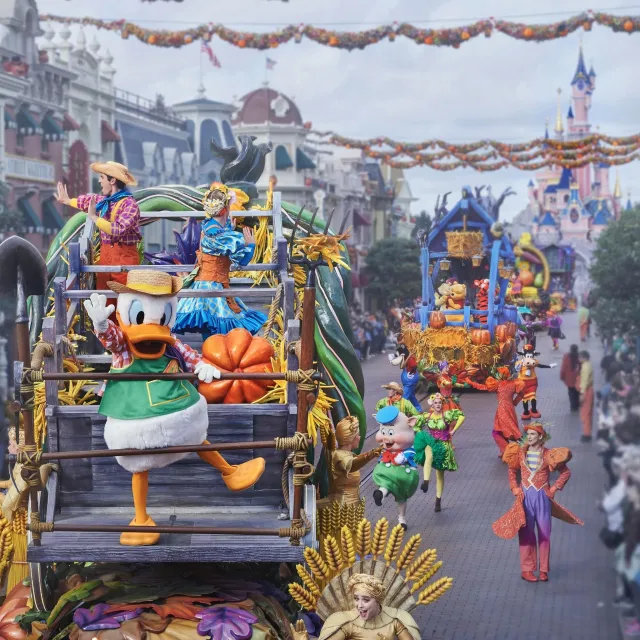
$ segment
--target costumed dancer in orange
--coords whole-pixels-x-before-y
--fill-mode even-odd
[[[519,427],[515,407],[519,400],[517,396],[524,388],[525,384],[522,379],[511,379],[511,372],[507,366],[497,368],[498,378],[488,377],[485,384],[478,384],[469,378],[469,384],[477,389],[496,393],[498,402],[496,413],[494,419],[492,436],[498,447],[500,458],[504,453],[506,448],[510,441],[518,441],[522,436]]]
[[[503,457],[508,466],[510,488],[516,499],[510,510],[491,526],[497,536],[504,539],[512,539],[518,533],[520,550],[521,578],[527,582],[547,581],[549,569],[551,518],[555,517],[568,523],[583,525],[582,521],[555,501],[556,492],[563,489],[570,477],[571,473],[567,465],[572,456],[571,451],[566,448],[547,449],[544,444],[549,438],[542,424],[536,421],[527,426],[526,439],[523,444],[517,443],[509,444]],[[553,471],[560,472],[554,484],[550,484],[550,476]],[[517,470],[521,473],[521,485],[517,481]],[[539,560],[539,577],[534,574],[538,567]],[[538,534],[536,548],[536,525]]]
[[[457,364],[451,365],[446,361],[442,361],[438,363],[438,372],[433,372],[423,371],[422,374],[424,378],[436,384],[440,393],[443,397],[443,411],[462,410],[458,400],[458,396],[453,394],[454,385],[461,382],[468,382],[468,372],[460,368]]]
[[[525,382],[524,387],[518,396],[516,404],[522,399],[524,411],[521,416],[523,420],[528,420],[532,418],[540,418],[541,416],[537,409],[537,395],[538,381],[536,372],[536,368],[553,368],[558,365],[554,363],[547,365],[539,363],[534,356],[539,355],[532,345],[526,344],[523,351],[517,353],[523,358],[515,364],[518,371],[519,369],[518,378]],[[529,411],[529,404],[531,404],[531,411]]]

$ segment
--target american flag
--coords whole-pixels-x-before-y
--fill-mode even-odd
[[[203,41],[201,45],[201,52],[206,53],[212,65],[217,68],[221,68],[221,64],[219,60],[209,45],[209,44]]]
[[[267,57],[266,60],[266,66],[267,70],[272,70],[276,67],[274,66],[278,63],[276,61]]]

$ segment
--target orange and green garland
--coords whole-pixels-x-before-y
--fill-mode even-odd
[[[572,169],[594,163],[604,163],[611,166],[620,166],[640,158],[640,134],[621,137],[594,134],[578,140],[555,140],[547,138],[537,138],[526,142],[511,144],[489,139],[462,144],[453,144],[440,139],[431,139],[414,143],[405,143],[386,137],[363,139],[348,138],[335,133],[311,130],[319,138],[314,144],[323,144],[361,150],[367,157],[380,160],[393,167],[404,168],[427,166],[435,170],[446,171],[468,167],[481,171],[493,171],[509,166],[523,170],[538,170],[546,166],[560,166]],[[399,156],[409,156],[406,160],[399,160]]]
[[[183,30],[167,30],[149,29],[125,20],[105,20],[88,17],[67,17],[47,14],[39,16],[41,21],[86,25],[119,33],[124,40],[132,36],[141,41],[154,46],[179,48],[198,40],[208,41],[215,36],[236,47],[261,50],[276,48],[291,41],[300,42],[305,38],[322,45],[347,50],[362,49],[385,40],[393,41],[399,37],[409,39],[420,45],[457,48],[462,44],[482,35],[488,38],[496,31],[517,40],[543,42],[562,38],[579,29],[590,31],[595,24],[620,32],[629,34],[640,31],[640,16],[617,16],[609,13],[585,11],[568,19],[548,24],[528,24],[490,18],[479,20],[471,24],[450,28],[421,28],[409,23],[394,23],[360,31],[338,31],[320,28],[309,25],[291,25],[269,32],[250,32],[238,31],[219,24],[210,23]]]

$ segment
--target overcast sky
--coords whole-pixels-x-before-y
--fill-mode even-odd
[[[540,44],[517,41],[497,33],[489,39],[477,38],[456,49],[419,46],[401,37],[349,53],[305,41],[264,52],[237,49],[215,38],[211,46],[223,65],[219,71],[204,62],[204,81],[208,97],[227,102],[260,86],[265,80],[265,55],[278,62],[268,78],[272,87],[294,99],[304,118],[316,128],[355,137],[388,136],[409,142],[438,137],[457,143],[490,137],[509,142],[524,141],[543,134],[545,117],[553,128],[558,88],[562,88],[562,116],[567,112],[581,35],[587,64],[593,63],[598,77],[590,121],[612,136],[639,133],[638,102],[640,95],[637,66],[640,58],[640,35],[615,34],[596,25],[590,33],[580,31],[564,39]],[[395,21],[435,27],[456,26],[489,16],[544,23],[560,20],[585,9],[585,0],[430,0],[288,0],[198,0],[142,2],[138,0],[38,0],[40,13],[130,20],[151,28],[182,28],[215,21],[237,29],[260,31],[291,23],[305,23],[347,31]],[[195,97],[199,79],[199,43],[179,49],[160,49],[100,30],[97,38],[113,54],[117,87],[151,98],[164,93],[168,104]],[[526,186],[531,174],[510,168],[483,175],[470,169],[442,172],[418,167],[407,173],[415,197],[414,211],[424,208],[431,212],[437,195],[451,190],[450,202],[455,202],[463,185],[491,184],[496,195],[510,185],[518,194],[507,199],[502,211],[508,220],[526,205]],[[623,190],[631,189],[633,200],[640,199],[639,167],[636,162],[620,169]],[[621,4],[618,0],[604,0],[591,9],[604,11]],[[640,6],[626,11],[640,15]],[[612,168],[611,188],[616,177]],[[92,28],[85,31],[91,41]]]

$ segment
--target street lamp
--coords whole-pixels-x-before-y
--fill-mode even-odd
[[[479,254],[475,255],[473,255],[471,259],[473,267],[480,267],[482,263],[483,257],[483,255]]]
[[[440,266],[441,270],[445,271],[449,271],[451,263],[451,261],[446,258],[442,258],[440,262]]]

